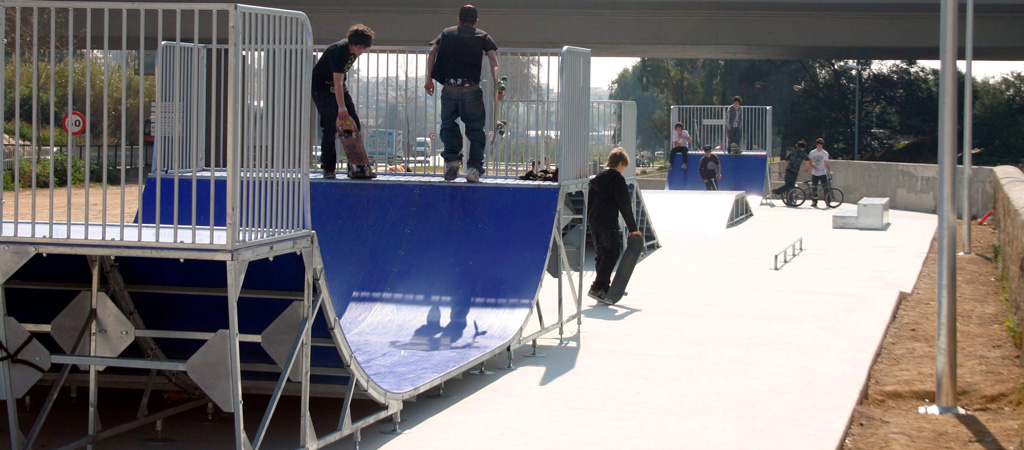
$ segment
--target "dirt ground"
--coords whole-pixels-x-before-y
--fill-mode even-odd
[[[105,193],[107,222],[119,223],[119,215],[124,217],[126,223],[133,222],[138,206],[138,185],[124,185],[124,196],[125,204],[122,211],[121,201],[122,195],[122,186],[108,186]],[[104,222],[104,190],[102,184],[91,184],[88,190],[89,223]],[[84,222],[86,190],[85,185],[74,185],[71,190],[71,222]],[[68,188],[62,187],[53,189],[54,222],[68,222]],[[35,222],[49,222],[50,189],[36,189],[35,194]],[[18,193],[17,212],[19,220],[26,221],[33,220],[32,214],[33,210],[32,203],[33,191],[29,189],[20,189]],[[15,212],[14,191],[4,191],[3,196],[3,220],[13,220]]]
[[[994,226],[973,226],[972,231],[972,255],[957,257],[957,368],[958,404],[970,413],[964,416],[947,415],[935,416],[918,413],[918,407],[935,400],[936,330],[936,244],[934,240],[913,293],[903,299],[871,373],[866,397],[855,410],[844,450],[908,449],[1023,449],[1024,444],[1024,370],[1005,323],[1011,314],[1009,305],[1000,296],[1000,286],[993,257]],[[958,252],[961,226],[957,223]]]

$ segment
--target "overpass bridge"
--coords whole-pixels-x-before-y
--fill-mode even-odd
[[[560,48],[566,44],[592,49],[593,56],[743,59],[791,59],[814,58],[858,59],[939,59],[939,2],[932,0],[647,0],[608,1],[604,0],[518,1],[472,0],[481,12],[480,27],[492,34],[500,46],[507,48]],[[437,0],[378,0],[370,3],[360,0],[250,0],[250,4],[303,11],[310,17],[316,44],[326,44],[341,38],[349,25],[363,22],[377,31],[376,45],[421,46],[457,21],[457,3]],[[975,60],[1024,60],[1024,0],[976,0],[975,5]]]

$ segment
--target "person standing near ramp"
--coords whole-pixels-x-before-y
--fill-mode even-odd
[[[497,45],[485,31],[476,28],[478,17],[477,9],[471,5],[465,5],[460,9],[458,26],[446,28],[432,41],[427,62],[428,78],[424,86],[426,93],[432,96],[434,92],[434,80],[442,84],[440,137],[444,145],[444,150],[441,155],[445,161],[444,180],[451,181],[457,177],[462,158],[463,136],[455,119],[461,119],[466,128],[465,133],[470,142],[470,152],[465,174],[467,182],[477,182],[484,173],[486,136],[484,129],[486,115],[480,83],[481,68],[483,55],[487,55],[494,84],[498,86],[498,63],[496,53]],[[503,100],[504,91],[497,91],[497,100]]]
[[[726,151],[733,152],[739,152],[740,150],[743,117],[742,119],[742,109],[741,105],[742,99],[739,95],[732,98],[732,106],[728,107],[727,111],[728,115],[727,132],[727,140]]]
[[[312,72],[312,97],[319,114],[322,134],[321,143],[321,163],[324,179],[334,179],[337,161],[335,142],[338,129],[349,120],[354,121],[356,132],[362,128],[352,98],[347,90],[346,75],[358,57],[364,53],[372,44],[374,33],[369,27],[358,23],[350,28],[346,38],[328,46],[315,65]]]
[[[804,161],[809,159],[805,150],[806,144],[802,139],[796,143],[796,149],[789,152],[785,159],[787,166],[784,177],[785,184],[771,191],[771,193],[777,196],[783,195],[794,187],[799,173],[800,168]]]
[[[607,169],[590,180],[588,194],[588,225],[596,250],[596,277],[589,290],[588,296],[606,304],[605,296],[611,283],[611,275],[619,258],[621,250],[621,233],[617,216],[622,215],[631,236],[641,236],[632,211],[632,205],[626,181],[622,174],[629,164],[629,157],[621,147],[610,152],[606,165]]]
[[[701,159],[699,165],[698,170],[707,190],[714,191],[718,190],[718,180],[722,178],[721,169],[721,165],[718,157],[712,153],[712,149],[711,145],[705,145],[703,149],[705,154]]]

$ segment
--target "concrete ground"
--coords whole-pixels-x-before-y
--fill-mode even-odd
[[[701,193],[643,192],[663,247],[641,262],[620,305],[606,307],[586,298],[581,334],[571,327],[562,343],[555,336],[538,341],[544,358],[526,358],[527,347],[517,353],[514,371],[495,370],[506,362],[499,356],[490,364],[495,376],[467,376],[446,386],[447,399],[422,399],[403,410],[403,425],[412,432],[394,437],[368,430],[363,435],[363,448],[414,449],[492,448],[501,449],[539,448],[831,449],[840,446],[852,413],[901,292],[912,291],[937,225],[936,215],[891,211],[889,228],[883,231],[832,230],[832,210],[773,206],[758,206],[758,197],[749,198],[755,215],[736,227],[723,229],[724,218],[705,216],[707,200]],[[774,254],[802,236],[804,251],[779,271],[771,270]],[[541,298],[557,296],[554,279],[547,277]]]
[[[564,341],[555,332],[537,341],[544,358],[526,357],[528,346],[515,352],[516,370],[499,370],[507,364],[505,353],[487,362],[494,375],[467,375],[447,383],[444,398],[426,398],[404,405],[401,427],[410,432],[396,436],[380,433],[393,425],[381,422],[362,431],[361,449],[564,449],[568,448],[763,449],[831,449],[839,446],[900,294],[913,288],[936,228],[936,215],[890,211],[890,226],[884,231],[832,230],[832,210],[758,205],[759,198],[749,198],[755,216],[730,229],[723,228],[732,198],[726,194],[718,201],[701,192],[643,191],[662,247],[640,262],[623,301],[611,308],[584,298],[582,328],[567,326]],[[204,424],[203,408],[168,419],[164,432],[177,442],[161,444],[144,443],[155,435],[151,425],[100,443],[97,448],[215,449],[233,446],[230,417],[218,415],[213,425]],[[295,448],[298,437],[298,398],[283,399],[263,449]],[[85,432],[85,401],[69,406],[66,398],[44,440],[49,446]],[[311,410],[318,432],[327,434],[337,423],[340,400],[316,399]],[[111,390],[102,411],[127,419],[135,413],[137,394]],[[546,324],[556,317],[557,281],[546,276],[540,296]],[[266,402],[266,396],[246,396],[247,431],[253,436]],[[780,270],[772,270],[773,256],[802,236],[804,251]],[[0,412],[0,448],[7,448],[6,417]],[[326,448],[353,449],[351,436]],[[567,286],[563,286],[566,312],[574,311]],[[107,400],[123,398],[123,405],[116,407]],[[536,314],[526,328],[537,329]],[[593,273],[585,272],[587,289]]]

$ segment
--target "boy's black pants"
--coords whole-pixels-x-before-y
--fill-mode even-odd
[[[611,275],[620,256],[621,248],[621,231],[617,230],[601,231],[590,230],[595,245],[596,253],[595,265],[597,274],[595,279],[591,287],[591,291],[607,290],[611,282]]]

